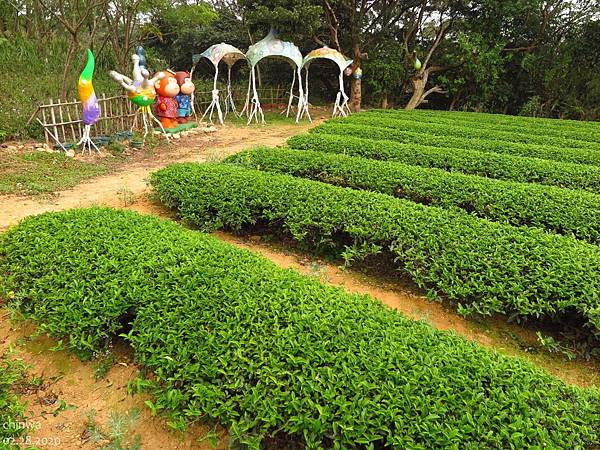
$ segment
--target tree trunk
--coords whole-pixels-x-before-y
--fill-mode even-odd
[[[411,77],[411,83],[413,87],[413,93],[410,99],[405,108],[407,110],[413,110],[419,106],[423,102],[424,98],[425,88],[427,83],[428,77],[428,71],[421,70]]]
[[[72,65],[75,53],[76,53],[79,47],[79,44],[77,36],[72,36],[67,55],[65,59],[62,82],[60,93],[60,99],[65,100],[67,96],[68,83],[69,79],[69,71]]]
[[[361,108],[362,94],[362,89],[361,80],[359,79],[352,78],[351,83],[351,92],[350,109],[354,112],[359,112]]]
[[[446,93],[438,84],[425,91],[427,84],[431,68],[423,70],[422,69],[412,76],[410,80],[413,86],[413,93],[411,98],[405,108],[407,110],[412,110],[426,102],[426,97],[432,93]]]
[[[382,95],[381,106],[382,109],[387,109],[388,107],[389,100],[388,97],[388,91],[386,90],[385,89]]]
[[[464,89],[460,89],[453,97],[453,98],[449,106],[449,110],[452,111],[454,111],[457,105],[460,101],[461,100]]]
[[[350,107],[351,111],[355,112],[359,112],[361,108],[362,96],[362,80],[353,77],[352,75],[351,82],[351,90]],[[358,43],[355,39],[353,46],[353,56],[354,62],[352,66],[353,72],[362,67],[361,66],[362,54]]]

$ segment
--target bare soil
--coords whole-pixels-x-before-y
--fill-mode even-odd
[[[275,146],[284,144],[288,137],[308,130],[311,125],[304,123],[245,127],[225,126],[219,128],[217,132],[208,134],[200,133],[177,140],[156,149],[151,153],[139,152],[129,164],[110,174],[89,179],[73,188],[43,198],[37,197],[13,195],[0,195],[0,231],[19,222],[24,217],[49,211],[56,211],[92,205],[118,206],[128,202],[129,198],[139,195],[147,190],[146,180],[151,173],[169,164],[177,162],[197,162],[216,161],[248,147],[261,146]],[[85,161],[93,161],[97,156],[78,157]]]
[[[42,381],[38,388],[30,388],[23,392],[21,398],[27,405],[27,436],[20,443],[22,447],[33,446],[43,449],[77,449],[94,450],[110,442],[106,440],[95,441],[87,431],[91,411],[96,413],[95,424],[107,430],[110,416],[114,413],[124,415],[133,409],[139,410],[139,417],[129,431],[129,437],[140,435],[143,449],[212,449],[208,441],[203,439],[212,428],[204,425],[191,425],[184,435],[168,428],[165,418],[152,416],[144,401],[150,398],[145,395],[128,395],[128,382],[137,378],[138,370],[127,347],[117,345],[114,349],[116,363],[102,379],[95,379],[96,362],[83,362],[66,350],[50,351],[58,342],[43,336],[34,336],[36,327],[28,322],[11,325],[6,308],[1,308],[0,313],[0,352],[11,350],[16,352],[14,358],[22,360],[31,367],[30,375],[40,377]],[[225,439],[221,439],[218,448],[227,448]],[[61,409],[61,401],[67,406]],[[217,430],[223,435],[223,430]]]

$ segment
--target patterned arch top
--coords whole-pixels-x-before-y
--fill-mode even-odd
[[[246,59],[244,53],[232,45],[224,43],[214,44],[202,53],[201,56],[206,58],[211,61],[214,66],[218,66],[220,61],[224,61],[229,66],[231,66],[240,60]]]
[[[323,47],[312,51],[303,59],[302,67],[308,66],[314,60],[320,58],[328,59],[336,63],[341,71],[345,69],[353,63],[353,59],[347,59],[343,54],[336,50],[325,46]]]
[[[263,59],[269,57],[274,57],[285,58],[294,64],[296,68],[302,67],[302,55],[298,48],[291,42],[283,41],[277,37],[277,32],[272,28],[268,35],[260,41],[255,44],[250,46],[246,54],[246,56],[251,67],[255,66]]]

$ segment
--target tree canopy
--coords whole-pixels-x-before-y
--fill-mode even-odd
[[[64,53],[53,56],[61,61],[60,93],[64,96],[80,68],[78,58],[88,46],[95,51],[101,68],[112,66],[125,71],[135,46],[144,45],[155,65],[189,70],[192,56],[219,42],[227,42],[244,50],[275,27],[286,40],[294,41],[303,53],[324,45],[337,49],[354,60],[352,70],[362,69],[364,78],[347,77],[351,95],[351,104],[356,110],[365,104],[413,108],[422,107],[461,109],[584,119],[600,119],[600,1],[590,0],[211,0],[0,0],[0,54],[10,42],[25,38],[36,41],[63,40]],[[311,71],[311,83],[323,99],[330,100],[335,70],[323,64],[323,70]],[[266,67],[261,70],[261,81],[266,84],[283,82],[288,73]]]

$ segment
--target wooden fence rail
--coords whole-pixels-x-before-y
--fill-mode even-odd
[[[82,106],[80,100],[64,101],[50,99],[48,103],[40,105],[32,115],[29,121],[37,119],[44,129],[46,143],[59,143],[77,142],[81,137],[83,129],[82,114]],[[134,126],[135,106],[123,95],[107,97],[103,93],[98,99],[101,113],[100,117],[92,128],[91,137],[104,136],[110,136],[116,133],[130,130]],[[262,103],[275,105],[288,103],[288,91],[280,86],[258,89]],[[195,95],[195,106],[197,114],[201,115],[211,102],[212,98],[212,91],[197,91]],[[236,87],[232,89],[234,101],[239,111],[243,108],[247,92],[245,88]],[[221,101],[224,102],[226,94],[224,85],[221,92]]]

